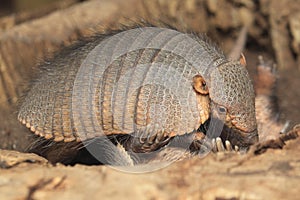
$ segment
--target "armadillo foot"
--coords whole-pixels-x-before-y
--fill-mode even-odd
[[[226,140],[224,143],[220,137],[218,137],[213,139],[212,140],[212,144],[213,146],[212,151],[216,153],[219,152],[228,152],[237,151],[237,152],[239,151],[239,147],[238,146],[234,146],[234,148],[230,141]]]
[[[259,56],[258,58],[257,73],[255,77],[255,81],[254,88],[255,86],[256,95],[261,95],[274,96],[274,90],[277,79],[277,77],[276,72],[277,74],[276,65],[272,62],[270,61],[266,62],[263,57],[264,56]]]
[[[124,148],[128,151],[131,151],[135,153],[146,153],[155,151],[168,144],[171,138],[163,135],[165,134],[163,133],[159,133],[157,134],[152,136],[143,138],[132,136],[123,144]]]
[[[212,143],[210,139],[206,139],[206,138],[205,134],[199,131],[199,132],[194,133],[191,135],[192,137],[191,139],[192,141],[189,146],[189,150],[195,154],[204,154],[210,151],[213,147]]]
[[[202,138],[198,140],[193,141],[192,145],[190,147],[191,152],[206,152],[211,150],[211,151],[215,153],[222,152],[231,152],[236,151],[234,152],[239,152],[240,149],[237,145],[233,146],[229,140],[224,141],[219,137],[209,140],[205,140]]]

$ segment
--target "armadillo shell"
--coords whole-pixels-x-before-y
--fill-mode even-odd
[[[216,49],[204,41],[192,35],[181,33],[170,29],[151,27],[147,28],[141,28],[124,31],[112,36],[98,36],[89,41],[61,52],[53,60],[44,64],[45,69],[33,84],[22,104],[17,118],[36,134],[47,139],[52,138],[56,141],[82,141],[103,135],[120,134],[134,134],[140,137],[149,137],[161,132],[170,137],[191,132],[200,127],[200,122],[207,119],[200,119],[200,113],[205,109],[197,105],[196,96],[192,86],[193,77],[198,74],[207,78],[211,69],[223,55],[216,53]]]

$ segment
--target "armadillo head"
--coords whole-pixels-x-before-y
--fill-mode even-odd
[[[255,112],[255,96],[253,86],[250,78],[245,66],[243,66],[238,62],[228,62],[218,66],[210,75],[210,82],[209,93],[211,100],[211,107],[216,109],[212,112],[217,112],[217,115],[224,115],[225,126],[221,135],[222,139],[228,139],[233,145],[237,145],[241,147],[247,147],[258,140],[257,128]]]

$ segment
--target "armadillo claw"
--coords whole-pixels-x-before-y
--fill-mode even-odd
[[[239,151],[239,147],[235,145],[234,148],[234,149],[237,153]]]
[[[213,152],[217,152],[218,150],[217,149],[216,140],[214,137],[211,142],[212,142],[212,150]]]
[[[216,141],[216,145],[218,153],[219,152],[224,152],[225,151],[225,147],[224,146],[221,138],[219,137],[217,137],[215,141]]]
[[[156,135],[155,143],[160,143],[158,142],[162,141],[165,136],[164,137],[164,133],[165,135],[164,130],[160,130],[162,131],[159,131]]]
[[[227,151],[233,151],[231,143],[227,140],[225,142],[225,146]]]

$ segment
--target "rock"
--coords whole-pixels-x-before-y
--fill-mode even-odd
[[[282,150],[276,149],[269,149],[263,154],[256,156],[252,154],[241,155],[234,153],[210,154],[202,159],[195,157],[192,159],[175,163],[163,169],[154,172],[139,174],[132,174],[122,172],[107,166],[85,166],[81,165],[69,166],[58,165],[56,166],[46,165],[43,159],[29,154],[24,154],[11,151],[0,151],[1,163],[20,163],[18,164],[10,164],[10,168],[0,169],[0,199],[87,199],[120,199],[125,197],[131,199],[202,199],[206,200],[215,199],[297,199],[300,188],[299,182],[300,180],[300,145],[299,147],[300,137],[295,140],[288,141],[286,146]],[[19,159],[18,162],[11,162],[18,157],[28,158],[26,159]],[[27,162],[28,159],[40,160],[38,162]]]
[[[29,153],[27,153],[27,154],[16,151],[2,150],[0,148],[0,168],[10,168],[15,166],[19,164],[27,162],[28,163],[37,163],[44,164],[48,162],[46,159],[39,156],[35,154]]]

